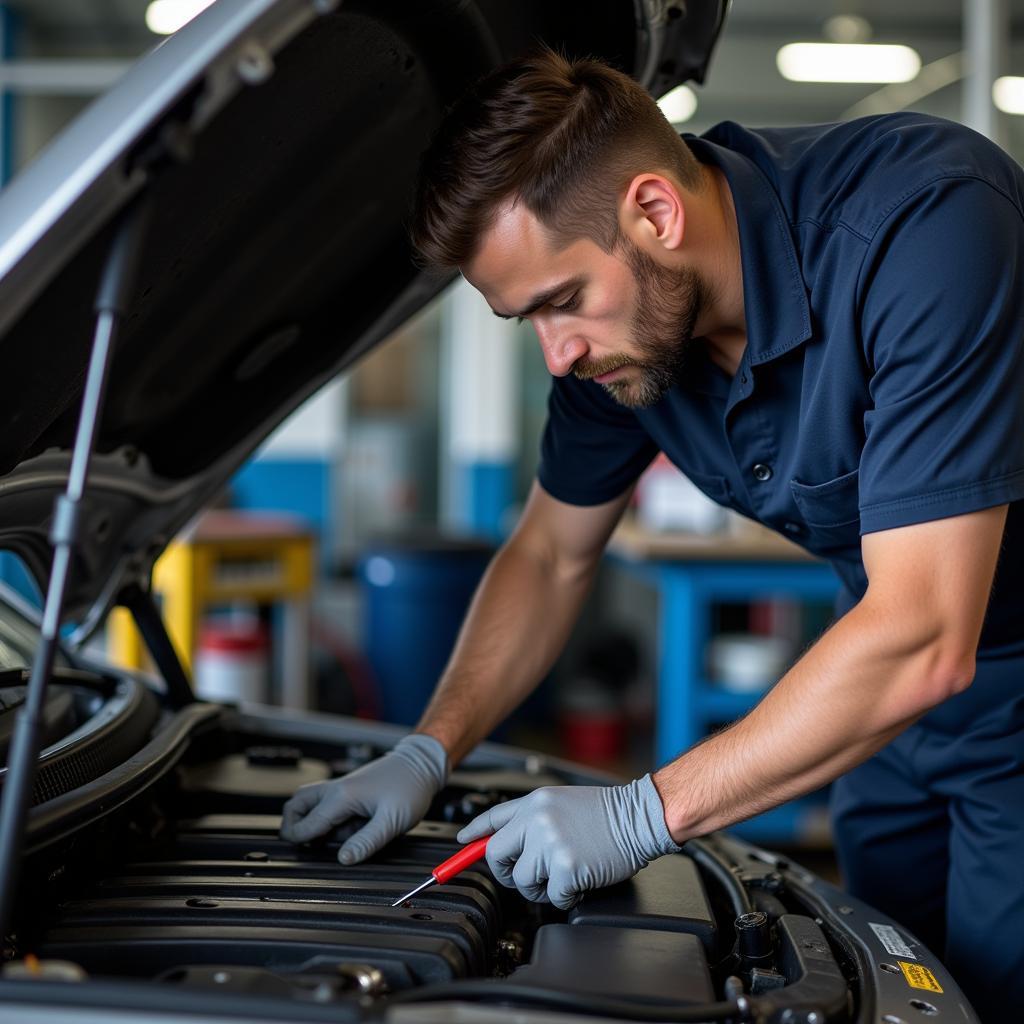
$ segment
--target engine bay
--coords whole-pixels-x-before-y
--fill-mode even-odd
[[[226,724],[205,705],[203,726],[190,730],[175,764],[117,807],[36,850],[24,867],[31,906],[22,903],[15,949],[91,982],[143,982],[158,1000],[200,995],[237,1000],[259,1012],[302,1012],[303,1019],[365,1019],[363,1014],[447,999],[645,1019],[741,1020],[756,1000],[764,1019],[811,1024],[857,1019],[858,969],[850,951],[785,883],[785,867],[722,835],[690,844],[684,854],[663,857],[625,883],[593,892],[569,912],[527,900],[497,884],[483,860],[448,884],[434,887],[396,907],[391,905],[460,848],[455,838],[460,826],[488,807],[541,787],[581,781],[538,757],[488,764],[486,757],[454,772],[422,822],[364,863],[342,867],[337,848],[361,823],[351,821],[315,843],[297,846],[278,838],[281,804],[302,784],[343,775],[387,750],[387,744],[328,737],[329,729],[297,740]]]

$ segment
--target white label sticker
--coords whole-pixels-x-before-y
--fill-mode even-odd
[[[868,922],[870,926],[888,953],[895,956],[900,956],[916,960],[916,956],[894,927],[886,925]]]

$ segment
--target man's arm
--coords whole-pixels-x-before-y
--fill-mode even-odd
[[[536,687],[562,649],[591,584],[605,546],[628,501],[632,488],[612,501],[584,508],[557,501],[535,482],[515,532],[493,560],[473,600],[452,655],[436,691],[416,730],[438,739],[448,752],[450,763],[457,763]]]
[[[654,781],[663,802],[669,831],[677,843],[731,824],[817,788],[865,760],[924,713],[967,687],[973,678],[975,653],[995,570],[1007,509],[1004,505],[969,514],[865,535],[861,544],[869,585],[864,598],[815,643],[748,716],[687,752],[655,774]]]
[[[306,842],[357,816],[370,820],[341,844],[337,858],[346,865],[363,860],[420,820],[446,779],[450,766],[458,761],[536,686],[560,651],[593,578],[604,547],[628,500],[629,492],[598,506],[578,507],[559,502],[535,484],[514,535],[494,558],[475,596],[446,671],[417,731],[401,739],[390,752],[341,778],[302,786],[283,807],[281,835],[292,842]]]
[[[658,856],[677,850],[679,843],[741,820],[820,786],[871,755],[922,714],[969,685],[1006,516],[1005,506],[869,535],[861,542],[870,585],[862,601],[827,632],[746,718],[694,748],[654,775],[615,787],[550,787],[499,805],[473,819],[457,836],[464,843],[491,834],[486,857],[498,880],[532,899],[546,899],[563,908],[571,907],[585,890],[626,879]]]

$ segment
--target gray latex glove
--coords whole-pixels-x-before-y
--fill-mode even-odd
[[[662,802],[649,774],[626,785],[611,787],[545,787],[519,799],[500,804],[475,818],[456,837],[461,844],[492,834],[485,858],[498,881],[532,901],[550,903],[567,910],[578,902],[583,892],[627,879],[659,856],[682,849],[671,838],[665,820]]]
[[[285,840],[300,843],[314,839],[354,816],[370,818],[367,824],[348,839],[339,849],[338,860],[343,864],[353,864],[368,857],[421,820],[436,793],[444,786],[448,773],[447,754],[441,743],[431,736],[416,734],[402,738],[390,752],[340,778],[301,786],[284,806],[280,834]]]

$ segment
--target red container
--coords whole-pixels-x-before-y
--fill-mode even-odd
[[[212,701],[249,701],[265,703],[269,700],[269,641],[266,629],[259,620],[210,620],[202,626],[195,664],[195,685],[199,696]]]
[[[563,753],[568,759],[596,765],[608,764],[621,757],[625,748],[626,732],[625,716],[617,709],[599,710],[565,709],[560,716],[560,730]]]

